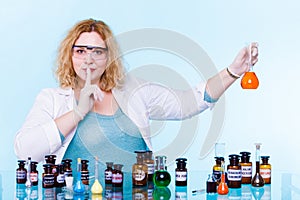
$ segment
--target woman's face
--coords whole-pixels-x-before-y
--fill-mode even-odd
[[[73,53],[72,60],[74,69],[78,78],[79,85],[84,85],[86,78],[86,73],[88,67],[91,72],[91,84],[98,84],[101,76],[104,72],[106,67],[107,57],[107,49],[105,43],[98,33],[94,32],[83,32],[75,42],[73,49]]]

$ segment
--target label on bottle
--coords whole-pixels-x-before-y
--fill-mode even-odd
[[[46,186],[53,186],[54,184],[54,175],[52,174],[47,174],[43,176],[43,185]]]
[[[66,178],[67,177],[72,177],[72,171],[70,170],[71,171],[65,171],[64,173]]]
[[[59,174],[56,178],[57,183],[64,183],[65,179],[65,175],[63,174]]]
[[[88,181],[89,179],[89,172],[87,171],[81,171],[81,180],[83,180],[84,182],[84,180]]]
[[[108,181],[112,180],[112,171],[105,171],[105,180],[110,180]]]
[[[228,180],[231,181],[241,181],[242,176],[241,175],[241,170],[233,169],[228,169],[227,174]]]
[[[175,175],[176,175],[175,181],[176,180],[177,181],[183,182],[181,181],[187,181],[187,172],[185,171],[176,171]]]
[[[118,173],[114,173],[113,175],[112,173],[112,183],[122,183],[123,179],[123,178],[122,174]]]
[[[219,181],[221,180],[221,176],[222,172],[218,170],[213,170],[213,179],[218,182]]]
[[[146,174],[143,170],[137,169],[135,169],[132,174],[134,180],[139,181],[141,181],[145,179],[146,178]]]
[[[243,177],[252,177],[252,166],[241,166],[242,176]]]
[[[16,179],[23,179],[21,180],[26,179],[26,171],[16,171]]]
[[[260,176],[261,174],[262,178],[266,179],[264,178],[271,178],[271,169],[264,169],[260,168]]]
[[[34,172],[31,172],[30,175],[30,181],[33,182],[38,182],[38,173]]]
[[[147,164],[148,170],[148,174],[154,174],[154,163],[149,163]]]

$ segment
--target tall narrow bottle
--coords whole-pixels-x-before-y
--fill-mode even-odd
[[[153,181],[153,176],[155,168],[154,167],[153,152],[149,150],[145,152],[144,157],[144,163],[147,165],[148,169],[148,181]]]
[[[260,187],[264,186],[264,180],[260,174],[260,151],[261,143],[255,143],[256,149],[256,170],[254,175],[251,181],[251,185],[255,187]]]

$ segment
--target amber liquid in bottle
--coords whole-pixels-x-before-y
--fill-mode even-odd
[[[242,174],[242,178],[241,183],[244,184],[251,184],[252,174],[252,162],[248,161],[250,160],[250,154],[252,153],[248,152],[240,152],[241,156],[241,162],[240,162]]]
[[[268,162],[269,156],[261,156],[262,162],[260,166],[260,173],[263,178],[265,182],[265,184],[271,184],[271,166]]]
[[[148,169],[147,165],[143,163],[144,151],[135,151],[135,152],[137,155],[136,159],[137,159],[135,164],[132,167],[132,182],[134,186],[143,186],[147,185],[148,175]]]
[[[234,154],[230,155],[229,154],[229,159],[230,163],[227,167],[227,171],[228,185],[229,188],[241,188],[241,166],[239,162],[239,157],[241,156]]]
[[[153,156],[153,152],[148,150],[148,151],[145,152],[144,157],[144,163],[147,165],[148,169],[148,181],[153,181],[153,177],[154,171],[155,170]]]
[[[221,165],[222,161],[224,162],[224,157],[215,157],[215,161],[216,161],[215,165],[213,167],[213,178],[216,182],[216,183],[218,186],[221,181],[221,176],[223,171],[222,171],[223,169]]]

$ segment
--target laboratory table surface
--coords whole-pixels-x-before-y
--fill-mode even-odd
[[[171,176],[171,184],[166,188],[155,188],[151,183],[146,187],[134,188],[125,181],[123,188],[114,188],[109,185],[103,187],[103,194],[100,196],[94,195],[87,193],[83,195],[77,195],[63,188],[43,188],[41,184],[41,180],[39,180],[39,185],[27,189],[24,184],[16,184],[16,176],[15,171],[0,171],[0,200],[21,199],[55,199],[59,200],[64,199],[92,199],[96,200],[105,199],[140,199],[196,199],[233,199],[250,200],[255,199],[268,200],[272,199],[275,200],[279,199],[286,200],[295,200],[300,199],[300,175],[291,173],[284,171],[272,171],[272,183],[260,188],[253,187],[248,184],[243,184],[241,188],[237,189],[229,188],[229,192],[227,195],[209,194],[206,193],[206,182],[209,171],[188,171],[188,181],[186,187],[175,186],[174,173],[170,172]],[[131,174],[126,172],[124,175],[125,179],[131,179]],[[90,184],[91,186],[94,180],[90,180]],[[196,189],[199,192],[193,193]]]

